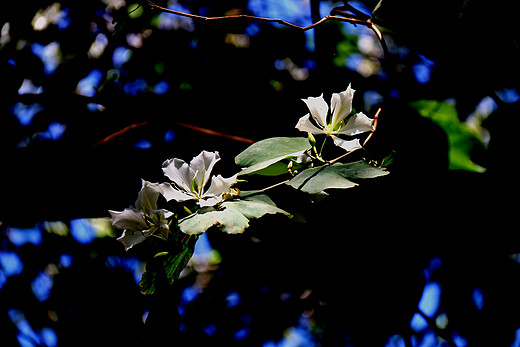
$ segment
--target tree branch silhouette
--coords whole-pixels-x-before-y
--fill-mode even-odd
[[[163,7],[156,4],[152,0],[147,0],[148,5],[153,9],[172,14],[189,18],[207,21],[239,20],[261,21],[280,24],[291,28],[306,31],[314,28],[328,21],[334,21],[347,22],[356,25],[362,25],[372,30],[379,40],[386,55],[387,51],[387,45],[381,32],[377,26],[372,22],[370,18],[359,19],[351,16],[350,14],[344,11],[333,9],[330,13],[337,13],[341,15],[329,15],[322,18],[307,26],[300,26],[278,18],[269,18],[243,14],[211,17],[196,15],[178,11]]]

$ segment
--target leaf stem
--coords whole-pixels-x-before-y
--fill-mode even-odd
[[[380,108],[379,108],[374,117],[374,128],[364,142],[362,146],[363,149],[365,146],[371,138],[376,130],[378,122],[379,115],[382,109]],[[327,162],[328,165],[331,165],[342,159],[360,148],[359,148],[348,152],[338,157],[337,158]]]
[[[326,142],[328,138],[328,136],[326,136],[323,141],[318,155],[320,157],[322,157],[322,153]]]
[[[330,161],[327,161],[326,165],[331,165],[344,158],[345,157],[358,150],[360,148],[357,148],[342,155]]]

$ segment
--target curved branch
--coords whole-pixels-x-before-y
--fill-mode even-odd
[[[356,25],[362,25],[372,30],[378,38],[382,46],[385,53],[387,52],[387,47],[381,32],[370,19],[359,19],[351,17],[346,13],[341,11],[335,11],[342,14],[342,16],[331,15],[326,16],[315,22],[307,26],[301,26],[276,18],[269,18],[243,14],[235,15],[213,17],[209,17],[191,14],[174,10],[157,5],[152,0],[147,0],[148,5],[152,8],[168,13],[189,18],[207,21],[230,20],[244,19],[247,20],[269,22],[284,25],[298,30],[307,31],[330,20],[346,22]]]

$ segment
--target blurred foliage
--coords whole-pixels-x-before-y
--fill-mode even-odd
[[[388,51],[384,56],[378,41],[367,28],[331,20],[307,33],[271,23],[247,21],[200,21],[151,10],[145,3],[116,0],[82,1],[5,1],[0,12],[0,65],[4,90],[0,102],[0,198],[0,318],[3,346],[74,346],[80,344],[147,346],[170,339],[179,345],[267,345],[440,346],[449,342],[458,346],[509,346],[518,344],[520,298],[518,294],[520,240],[514,226],[516,187],[513,167],[520,108],[519,29],[509,0],[380,1],[373,18],[385,34]],[[125,209],[145,177],[153,181],[163,176],[157,165],[169,157],[191,157],[203,150],[218,150],[231,171],[234,156],[249,145],[188,128],[184,124],[257,141],[268,137],[283,136],[307,110],[301,99],[342,90],[351,82],[358,92],[354,107],[370,116],[382,107],[377,131],[370,143],[371,159],[378,162],[394,151],[391,174],[346,192],[333,192],[319,204],[283,189],[274,199],[282,210],[297,211],[292,221],[273,215],[231,239],[209,230],[205,250],[200,238],[194,257],[173,288],[164,283],[153,297],[140,296],[138,284],[143,268],[141,260],[152,254],[145,246],[126,253],[107,225],[108,209]],[[246,13],[310,24],[311,5],[318,6],[322,17],[344,2],[243,0],[223,1],[157,1],[158,5],[206,16]],[[368,0],[350,3],[369,16],[379,2]],[[414,317],[420,306],[430,319],[425,323]],[[475,173],[473,163],[486,168],[485,173]]]
[[[449,160],[449,168],[456,170],[465,170],[479,172],[484,172],[485,168],[479,166],[471,161],[470,154],[473,149],[477,147],[484,148],[484,142],[478,136],[478,134],[467,125],[459,120],[456,109],[454,106],[446,102],[442,102],[427,100],[421,100],[411,104],[412,108],[417,109],[420,115],[430,119],[437,124],[446,132],[448,140],[449,148],[448,156]]]

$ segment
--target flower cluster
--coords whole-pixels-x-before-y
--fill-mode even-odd
[[[211,152],[203,151],[189,163],[177,158],[168,160],[163,163],[163,173],[173,182],[169,183],[151,183],[144,180],[134,207],[127,208],[123,211],[109,211],[112,217],[112,222],[115,227],[124,230],[123,234],[118,240],[122,242],[127,250],[153,235],[166,239],[169,232],[169,220],[174,214],[166,209],[157,209],[157,202],[160,194],[168,201],[173,200],[180,202],[195,200],[200,207],[212,206],[222,201],[225,197],[232,194],[232,185],[236,183],[236,175],[230,178],[224,179],[221,175],[211,177],[212,167],[220,160],[218,152]],[[211,182],[210,186],[206,191],[205,187],[210,178]]]
[[[333,94],[329,107],[322,96],[303,99],[309,109],[309,113],[299,119],[296,126],[298,130],[308,133],[307,137],[276,137],[255,142],[235,157],[235,163],[242,168],[238,173],[228,178],[212,174],[213,168],[220,159],[219,153],[203,151],[189,162],[176,158],[164,161],[161,169],[170,182],[154,183],[143,180],[135,205],[120,211],[110,211],[114,227],[124,230],[119,240],[127,250],[153,236],[166,241],[153,259],[158,266],[151,266],[143,275],[140,285],[142,293],[149,294],[155,291],[157,277],[164,271],[171,285],[176,280],[192,256],[198,235],[214,227],[230,234],[242,233],[249,225],[249,220],[259,218],[267,214],[291,215],[278,207],[264,192],[280,185],[285,185],[315,196],[326,196],[326,189],[346,189],[358,185],[356,179],[372,178],[388,174],[381,165],[377,166],[362,160],[344,163],[338,162],[355,150],[362,148],[358,135],[376,130],[374,120],[362,113],[353,111],[352,104],[354,92],[350,85],[345,91]],[[246,181],[249,175],[270,176],[285,176],[284,180],[267,188],[241,191],[233,186],[240,181]],[[348,152],[333,160],[327,161],[321,156],[329,136],[335,144]],[[325,135],[319,150],[317,150],[314,135]],[[170,210],[158,207],[160,195],[164,198],[162,203],[174,207]]]

